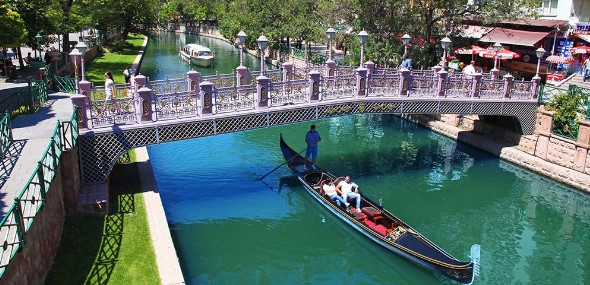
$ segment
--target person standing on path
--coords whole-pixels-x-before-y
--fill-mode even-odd
[[[314,164],[317,157],[318,148],[318,144],[321,139],[320,134],[315,129],[315,125],[311,125],[310,131],[307,132],[306,136],[305,141],[307,144],[307,149],[305,157],[306,162],[311,155],[312,160],[311,160],[313,165]],[[315,169],[315,165],[311,166]]]
[[[131,75],[130,72],[129,68],[125,68],[123,72],[123,74],[125,79],[125,83],[128,84],[130,80]]]

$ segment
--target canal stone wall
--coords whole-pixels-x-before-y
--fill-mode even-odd
[[[403,115],[403,117],[444,135],[474,146],[527,169],[562,183],[590,193],[590,159],[589,144],[590,122],[584,121],[580,123],[581,127],[578,141],[573,141],[550,134],[552,113],[541,109],[537,114],[535,134],[524,136],[484,122],[475,115],[468,116],[452,115]]]
[[[0,285],[9,284],[43,284],[56,256],[63,229],[66,213],[72,213],[80,186],[78,155],[77,148],[72,151],[62,152],[60,163],[47,194],[43,208],[38,212],[36,217],[25,237],[25,242],[21,249],[7,267],[0,281]]]

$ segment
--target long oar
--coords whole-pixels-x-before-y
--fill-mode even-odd
[[[259,180],[261,180],[285,164],[289,162],[294,158],[297,156],[295,155],[289,159],[282,163],[278,166],[266,174],[259,178]],[[296,155],[298,155],[302,153],[302,152],[307,150],[307,148],[305,148]]]

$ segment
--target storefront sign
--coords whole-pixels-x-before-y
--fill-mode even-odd
[[[575,28],[577,33],[590,33],[590,23],[584,22],[579,22],[581,23],[576,23],[576,28]]]
[[[513,71],[517,71],[534,74],[536,73],[536,69],[537,65],[536,64],[520,62],[518,61],[513,61],[511,67]],[[539,73],[542,74],[546,74],[547,72],[547,66],[542,65],[541,64]]]

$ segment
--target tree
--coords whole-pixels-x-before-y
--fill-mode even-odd
[[[18,13],[15,12],[8,8],[6,4],[0,6],[0,29],[2,32],[0,35],[0,45],[3,49],[3,57],[5,70],[3,74],[7,74],[6,53],[6,47],[17,47],[21,45],[26,39],[27,33],[24,22]]]
[[[415,65],[430,66],[438,62],[437,55],[441,53],[440,39],[446,36],[452,37],[456,35],[465,21],[475,22],[485,24],[494,22],[500,19],[533,17],[538,6],[537,1],[531,0],[500,1],[492,0],[473,1],[477,4],[467,4],[465,0],[413,0],[409,1],[381,0],[353,0],[353,12],[348,15],[347,22],[358,31],[365,29],[370,35],[370,43],[367,47],[367,53],[370,59],[379,64],[387,64],[391,59],[399,56],[404,50],[401,36],[407,33],[412,36],[412,47],[409,51],[413,56]]]

